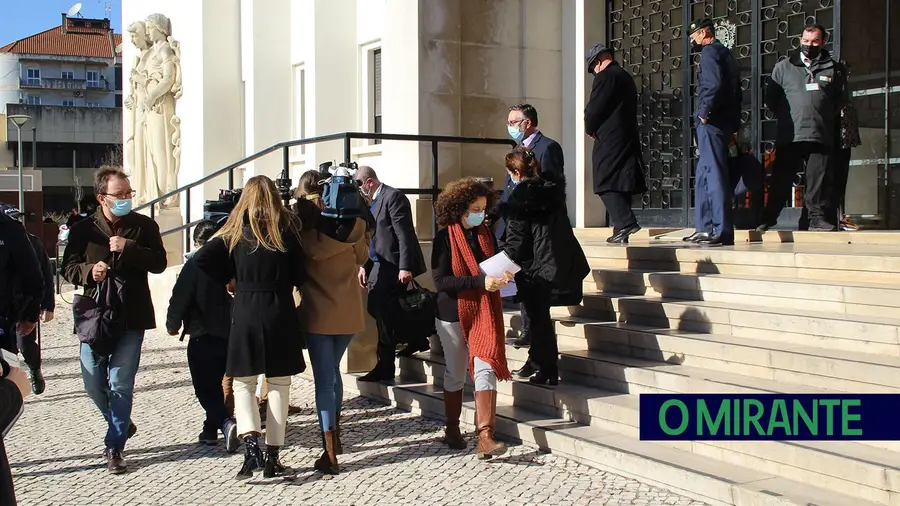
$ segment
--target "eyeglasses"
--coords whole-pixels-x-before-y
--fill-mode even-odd
[[[118,199],[130,199],[134,197],[136,193],[135,189],[129,191],[117,194],[101,193],[101,195],[111,197]]]
[[[512,121],[508,121],[508,126],[517,126],[527,119],[528,118],[524,118],[520,119]]]

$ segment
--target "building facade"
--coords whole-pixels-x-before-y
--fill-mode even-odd
[[[101,163],[112,162],[120,156],[122,139],[122,86],[121,59],[116,50],[121,43],[121,35],[113,32],[109,20],[72,17],[62,14],[62,23],[58,26],[0,47],[0,106],[6,115],[26,114],[32,119],[22,127],[23,147],[23,166],[41,172],[44,211],[63,212],[75,208],[78,196],[90,201],[92,173]],[[6,121],[6,146],[0,164],[7,168],[15,168],[18,164],[18,140],[16,127]],[[3,175],[2,187],[19,184],[14,173]]]
[[[635,76],[640,94],[642,134],[650,190],[633,201],[644,225],[691,226],[691,182],[697,153],[690,122],[696,66],[682,28],[691,20],[708,15],[715,19],[721,38],[733,49],[742,67],[746,101],[742,137],[761,155],[772,155],[772,118],[762,105],[759,92],[774,64],[797,46],[804,25],[815,21],[828,27],[831,48],[851,66],[854,103],[860,111],[863,146],[854,150],[846,210],[879,226],[890,226],[895,170],[900,152],[900,78],[886,70],[900,67],[900,51],[890,51],[900,36],[900,10],[888,0],[863,0],[866,9],[847,8],[847,0],[363,0],[199,0],[195,2],[123,0],[124,27],[157,11],[171,18],[174,38],[181,42],[185,92],[178,106],[182,124],[182,167],[178,183],[186,184],[279,142],[349,131],[504,138],[508,106],[527,101],[539,110],[541,131],[560,142],[565,152],[570,215],[578,226],[606,226],[605,209],[592,191],[590,143],[583,130],[583,109],[592,84],[584,63],[585,50],[598,41],[614,47],[617,59]],[[397,141],[353,141],[352,157],[376,168],[385,182],[404,189],[431,185],[431,146]],[[503,147],[447,144],[440,147],[439,185],[466,175],[504,178]],[[288,158],[292,178],[324,161],[343,159],[343,145],[325,143],[290,150]],[[271,155],[245,165],[244,178],[260,173],[275,176],[282,170],[282,156]],[[224,176],[194,191],[190,216],[198,217],[204,198],[212,198],[226,183]],[[431,200],[417,198],[418,228],[426,238],[430,232]],[[137,49],[124,44],[125,75]]]

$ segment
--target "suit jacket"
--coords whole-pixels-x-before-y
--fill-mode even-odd
[[[413,225],[410,201],[403,193],[387,185],[383,185],[378,195],[372,212],[375,223],[375,231],[371,248],[372,254],[382,266],[390,266],[394,269],[410,271],[414,277],[425,273],[427,268],[421,248]]]

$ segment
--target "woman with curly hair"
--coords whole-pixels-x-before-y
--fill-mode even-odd
[[[478,264],[498,252],[494,236],[484,221],[492,194],[487,186],[473,178],[465,178],[447,185],[436,202],[437,221],[442,228],[434,238],[431,265],[437,296],[437,316],[436,327],[445,356],[444,395],[446,422],[444,443],[454,449],[466,449],[466,443],[458,429],[466,371],[470,371],[474,379],[479,459],[487,459],[505,453],[507,446],[493,439],[496,410],[496,381],[512,379],[506,363],[503,314],[499,289],[512,279],[512,274],[502,279],[483,275]]]

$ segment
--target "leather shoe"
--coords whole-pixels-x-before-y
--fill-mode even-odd
[[[40,369],[38,369],[30,371],[31,384],[32,390],[35,395],[41,395],[45,390],[45,386],[46,386],[44,378]]]
[[[107,448],[105,453],[107,460],[107,469],[110,474],[121,474],[127,471],[125,460],[122,456],[121,451],[113,448]]]
[[[524,330],[517,339],[513,343],[514,348],[530,347],[531,343],[531,336],[529,330]]]
[[[641,230],[641,226],[636,224],[632,226],[625,228],[615,233],[607,239],[607,243],[614,244],[627,244],[628,242],[629,236]]]
[[[696,243],[703,240],[707,240],[709,238],[710,234],[706,232],[696,232],[682,239],[685,243],[686,242]]]
[[[363,376],[360,377],[356,380],[363,382],[380,382],[393,381],[395,377],[395,372],[393,368],[389,368],[376,366],[373,370]]]
[[[537,372],[535,368],[528,362],[527,362],[519,369],[512,372],[519,378],[525,379],[529,378]]]
[[[698,241],[697,244],[707,245],[714,246],[729,246],[734,245],[734,238],[725,238],[719,235],[709,235],[706,239]]]

